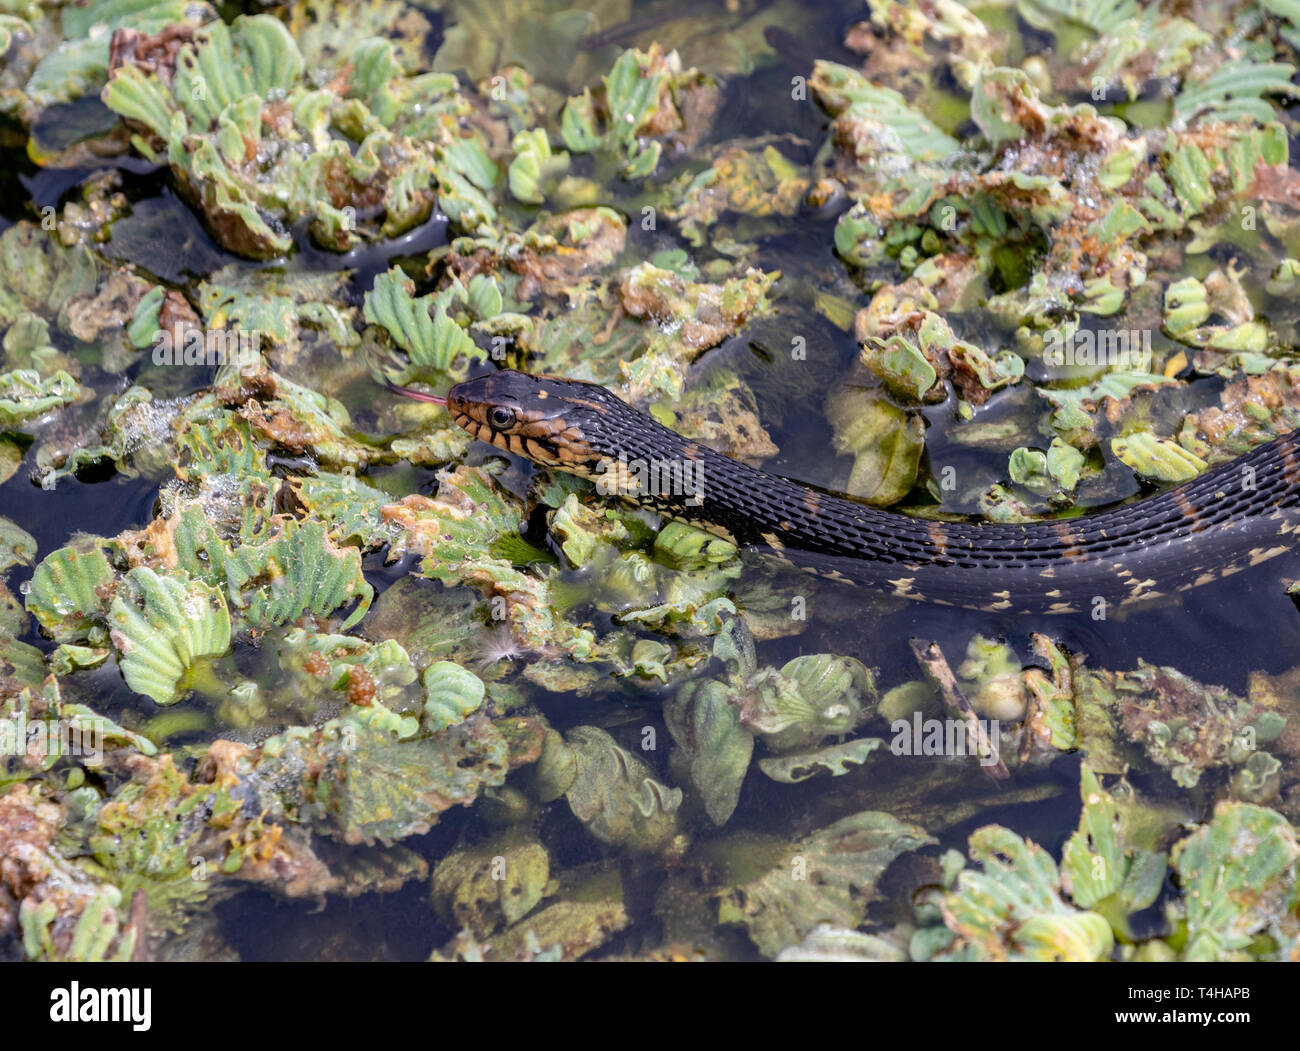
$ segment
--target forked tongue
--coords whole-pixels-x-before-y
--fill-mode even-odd
[[[398,385],[386,380],[386,386],[393,392],[415,400],[446,406],[447,402],[446,397]]]

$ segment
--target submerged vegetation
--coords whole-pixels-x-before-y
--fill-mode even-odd
[[[927,960],[1300,959],[1300,666],[1209,676],[1142,656],[1122,666],[1029,624],[959,616],[909,663],[893,658],[899,605],[749,559],[724,540],[609,499],[587,481],[492,455],[434,405],[394,399],[384,381],[434,390],[503,365],[599,382],[680,432],[742,461],[789,472],[899,513],[1012,521],[1077,512],[1194,476],[1300,424],[1300,179],[1290,155],[1300,33],[1293,6],[1269,0],[1181,3],[1069,0],[670,3],[599,0],[583,10],[549,0],[305,0],[281,6],[147,0],[0,0],[0,147],[21,172],[0,207],[0,957],[73,960],[432,954],[435,959],[720,958]],[[260,894],[315,904],[399,894],[412,940],[259,944],[238,921]],[[132,517],[53,498],[109,487],[147,508]]]

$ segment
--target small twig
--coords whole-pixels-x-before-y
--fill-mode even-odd
[[[968,734],[975,740],[977,753],[982,758],[986,756],[997,756],[996,762],[988,765],[981,762],[981,769],[994,780],[1001,781],[1009,778],[1009,773],[999,754],[999,750],[994,747],[983,724],[960,688],[953,673],[937,643],[914,638],[908,641],[923,670],[940,692],[948,711],[966,720]]]
[[[147,941],[147,932],[148,910],[147,895],[143,889],[137,889],[132,896],[130,914],[130,925],[136,935],[131,957],[133,962],[143,962],[149,960],[149,955]]]

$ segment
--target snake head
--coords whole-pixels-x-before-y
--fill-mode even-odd
[[[587,439],[591,426],[618,409],[633,411],[598,385],[546,376],[535,376],[513,370],[503,370],[453,386],[445,400],[455,422],[476,438],[542,465],[554,467],[592,478],[601,459]]]

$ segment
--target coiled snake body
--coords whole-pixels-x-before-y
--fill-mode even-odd
[[[681,436],[594,384],[504,370],[454,386],[445,400],[395,387],[401,393],[446,404],[458,424],[480,439],[540,464],[597,480],[600,487],[743,545],[763,549],[824,575],[880,589],[904,598],[995,612],[1065,614],[1138,604],[1202,585],[1291,550],[1300,518],[1300,432],[1283,435],[1174,489],[1082,517],[1014,524],[922,520],[827,495],[746,465]]]

